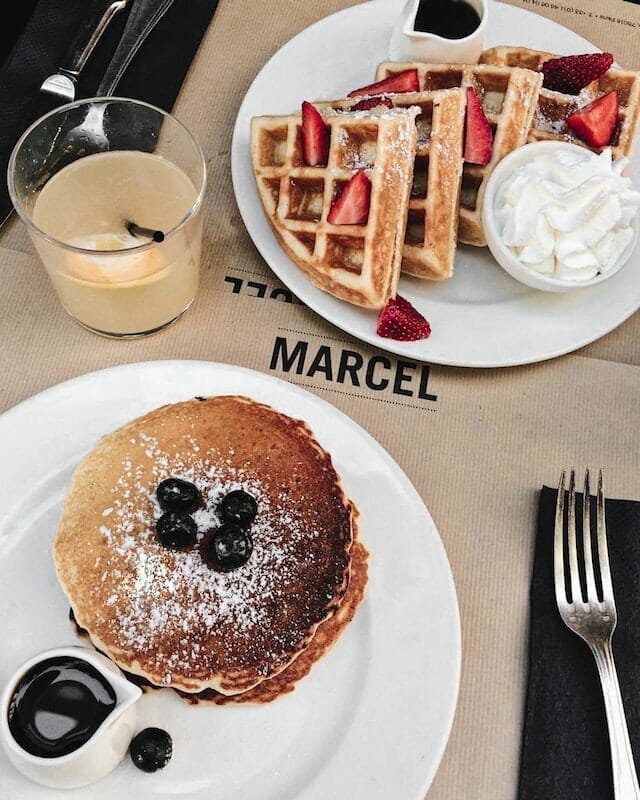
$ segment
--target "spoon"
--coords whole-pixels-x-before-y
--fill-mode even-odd
[[[112,96],[118,83],[142,44],[173,3],[173,0],[134,0],[122,36],[103,78],[96,91],[96,102],[90,106],[86,116],[82,122],[65,133],[61,142],[62,127],[53,139],[42,168],[32,183],[33,189],[38,190],[64,165],[60,162],[73,160],[76,154],[83,151],[98,152],[108,149],[109,141],[104,129],[104,116],[108,102],[102,99]]]

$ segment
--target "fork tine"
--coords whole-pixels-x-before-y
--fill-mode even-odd
[[[557,605],[560,607],[566,602],[566,592],[564,572],[564,537],[563,533],[564,521],[565,475],[565,471],[562,470],[560,477],[557,495],[554,534],[554,581]]]
[[[606,531],[606,525],[604,512],[603,481],[602,471],[600,468],[599,472],[597,486],[597,538],[600,567],[603,595],[603,599],[613,603],[614,599],[612,583],[609,562]]]
[[[567,525],[570,581],[571,602],[575,604],[578,600],[582,599],[582,593],[580,581],[578,562],[576,531],[575,508],[575,470],[571,469],[569,478],[568,501],[568,527]]]
[[[583,548],[585,567],[585,572],[587,596],[587,600],[591,602],[598,601],[595,580],[594,566],[592,557],[591,534],[590,495],[590,478],[589,469],[585,470],[583,497]]]

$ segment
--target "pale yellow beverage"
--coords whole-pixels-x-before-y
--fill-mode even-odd
[[[32,222],[48,237],[36,237],[34,243],[65,309],[80,323],[97,332],[118,336],[137,335],[154,331],[172,322],[192,303],[198,287],[202,226],[200,213],[189,215],[199,196],[194,184],[182,170],[163,157],[141,151],[115,150],[81,158],[65,167],[47,182],[37,197],[32,213]],[[148,235],[132,235],[127,227],[130,222],[142,227],[163,232],[166,236],[162,242],[154,242]]]

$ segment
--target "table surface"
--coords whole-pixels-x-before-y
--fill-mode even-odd
[[[116,364],[161,359],[196,359],[233,363],[281,376],[318,394],[348,414],[383,445],[415,484],[437,524],[452,567],[461,612],[463,659],[459,700],[451,736],[428,798],[432,800],[472,797],[476,800],[512,800],[516,791],[526,671],[528,596],[538,491],[543,484],[555,484],[561,467],[603,466],[610,495],[640,499],[638,400],[640,385],[640,314],[635,314],[609,335],[573,354],[535,365],[495,370],[470,370],[415,364],[359,343],[291,299],[256,251],[240,218],[232,190],[229,158],[233,125],[240,102],[259,69],[282,44],[311,23],[350,4],[340,0],[255,2],[247,20],[246,4],[222,0],[185,81],[174,111],[204,146],[209,177],[205,202],[202,283],[196,302],[183,319],[168,330],[142,341],[114,341],[93,336],[72,322],[61,309],[20,221],[13,217],[0,232],[0,267],[3,277],[0,323],[0,411],[60,381]],[[335,364],[347,352],[359,352],[365,364],[375,357],[388,378],[385,390],[316,370],[292,372],[276,357],[278,341],[292,346],[302,340],[310,352],[325,345]],[[594,30],[583,28],[578,31],[586,37]]]

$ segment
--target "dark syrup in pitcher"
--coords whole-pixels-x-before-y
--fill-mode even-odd
[[[420,0],[413,27],[416,32],[431,33],[447,39],[460,39],[470,35],[479,27],[481,20],[476,10],[464,0]]]
[[[76,750],[89,740],[116,706],[116,696],[113,688],[96,668],[82,659],[64,656],[43,660],[27,671],[17,684],[10,703],[8,715],[9,728],[17,744],[32,755],[45,758],[53,758],[65,755]]]

